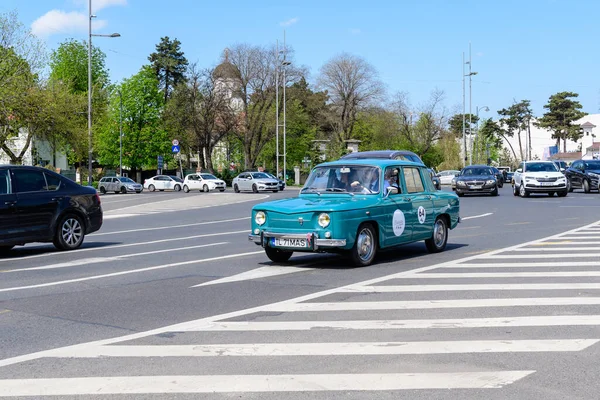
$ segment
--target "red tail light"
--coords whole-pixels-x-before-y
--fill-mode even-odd
[[[97,192],[95,195],[97,201],[99,205],[101,204],[101,200],[99,195],[98,194]]]

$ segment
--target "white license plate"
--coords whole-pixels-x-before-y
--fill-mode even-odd
[[[279,238],[274,238],[270,239],[272,240],[271,244],[276,247],[283,247],[302,248],[306,248],[307,246],[307,240],[305,239],[299,239]]]
[[[470,189],[476,189],[474,190],[482,189],[482,186],[470,186]]]
[[[541,186],[552,186],[555,184],[552,182],[540,182]]]

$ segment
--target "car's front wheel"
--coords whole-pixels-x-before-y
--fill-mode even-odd
[[[523,183],[522,182],[519,188],[519,196],[522,197],[527,197],[529,196],[529,192],[525,189],[525,187]]]
[[[591,189],[589,182],[590,181],[584,180],[583,183],[583,189],[585,193],[590,193]]]
[[[178,192],[179,191],[181,191],[181,186],[177,184],[177,185],[174,186],[174,190]]]
[[[236,185],[235,183],[233,188],[235,193],[239,193],[240,192],[239,188],[237,184]]]
[[[188,185],[184,185],[183,188],[183,189],[185,193],[189,193],[190,189],[189,189]]]
[[[60,219],[56,229],[55,235],[53,241],[53,243],[58,250],[72,250],[80,247],[83,242],[85,235],[83,222],[81,217],[75,214],[67,214]]]
[[[492,196],[498,196],[498,187],[496,187],[491,193]]]
[[[120,190],[121,194],[126,194],[127,192],[127,191],[126,187],[122,186]]]
[[[155,186],[151,184],[152,185],[149,185],[148,189],[150,192],[154,192],[155,190]]]
[[[513,184],[512,188],[513,190],[513,194],[514,196],[518,196],[519,195],[519,191],[516,185]]]
[[[366,266],[370,265],[375,257],[377,250],[377,242],[375,230],[371,224],[365,223],[359,227],[354,245],[351,251],[351,257],[352,261],[355,266]]]
[[[104,186],[101,186],[100,189],[100,193],[104,195],[105,193],[106,195],[106,190]]]
[[[268,247],[265,247],[265,252],[267,256],[271,261],[276,262],[285,262],[289,260],[293,253],[292,251],[286,251],[277,249],[270,247],[266,246]]]
[[[558,197],[566,197],[568,193],[568,191],[564,191],[560,192],[557,192]]]
[[[435,253],[442,252],[445,248],[447,243],[448,233],[448,227],[446,219],[443,217],[437,217],[434,226],[433,233],[431,238],[425,240],[426,246],[429,252]]]
[[[204,184],[206,185],[203,185],[203,192],[209,192],[209,189],[208,185]]]
[[[256,184],[253,184],[252,189],[252,190],[254,193],[258,193],[258,188]]]
[[[566,179],[567,186],[566,184],[567,188],[568,193],[569,192],[573,192],[574,189],[573,188],[569,178]]]

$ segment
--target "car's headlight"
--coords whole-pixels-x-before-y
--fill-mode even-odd
[[[464,181],[457,181],[456,184],[458,186],[464,186],[466,185]]]
[[[589,172],[589,174],[588,172],[589,176],[596,178],[600,178],[600,175],[595,173]]]
[[[256,213],[255,218],[255,222],[259,225],[263,225],[266,221],[266,214],[262,211],[260,211]]]
[[[530,176],[524,176],[523,179],[528,180],[533,180],[534,178]]]
[[[490,185],[491,184],[495,183],[497,181],[493,180],[487,180],[486,184]]]
[[[326,228],[330,223],[331,222],[329,214],[325,213],[323,213],[319,215],[318,219],[318,223],[322,228]]]

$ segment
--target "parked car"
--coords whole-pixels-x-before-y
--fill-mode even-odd
[[[498,169],[494,167],[490,167],[494,173],[495,177],[496,177],[497,185],[500,188],[502,188],[504,183],[504,174]]]
[[[167,175],[158,175],[144,181],[144,188],[152,192],[156,190],[162,191],[167,190],[181,191],[183,187],[183,180],[177,176]]]
[[[428,168],[428,171],[431,179],[434,185],[434,186],[437,190],[441,190],[441,183],[439,178],[434,170],[430,168]]]
[[[33,242],[52,242],[59,250],[71,250],[80,247],[86,235],[99,230],[103,222],[103,215],[100,198],[94,188],[82,186],[60,175],[43,168],[35,167],[5,165],[0,167],[0,251],[5,252],[17,245],[22,245]]]
[[[252,191],[256,193],[260,191],[266,191],[279,192],[279,181],[270,177],[265,172],[243,172],[233,179],[232,184],[234,190],[237,194],[241,191]]]
[[[585,193],[589,193],[592,190],[598,190],[598,186],[600,175],[600,160],[577,160],[572,162],[570,166],[566,169],[565,174],[567,181],[568,190],[571,192],[575,189],[583,189]]]
[[[556,193],[560,197],[566,196],[568,192],[567,184],[567,180],[564,174],[559,171],[559,167],[553,161],[527,161],[521,163],[515,172],[513,178],[513,192],[514,196],[528,197],[532,193],[545,193],[552,197]]]
[[[383,159],[404,160],[413,162],[418,163],[424,165],[423,161],[422,161],[418,155],[410,151],[402,150],[377,150],[375,151],[371,151],[355,152],[347,154],[341,157],[340,160],[376,159]]]
[[[436,175],[439,177],[441,185],[450,185],[452,184],[452,180],[456,175],[460,173],[460,171],[458,170],[445,170],[440,172]]]
[[[513,177],[514,173],[512,172],[507,172],[506,174],[505,183],[513,183]]]
[[[225,182],[217,178],[213,175],[209,173],[198,173],[194,174],[187,174],[183,182],[183,190],[187,193],[191,190],[199,190],[204,192],[208,192],[214,190],[225,191]]]
[[[108,192],[123,193],[133,192],[140,193],[143,191],[143,186],[140,184],[127,177],[104,177],[100,179],[98,185],[98,189],[100,193],[104,194]]]
[[[493,196],[498,196],[498,186],[496,176],[492,168],[486,165],[471,165],[462,169],[458,177],[456,177],[455,190],[458,196],[463,196],[466,194],[489,194]]]
[[[401,160],[370,160],[341,160],[320,164],[313,169],[298,197],[258,204],[252,210],[249,240],[263,247],[268,258],[275,262],[285,262],[296,252],[329,252],[350,254],[353,265],[364,266],[372,263],[378,250],[423,240],[429,252],[440,252],[445,249],[448,237],[448,230],[456,227],[459,222],[459,198],[454,194],[434,189],[426,167]]]
[[[560,160],[553,160],[553,161],[557,166],[560,172],[565,172],[569,166],[569,165],[566,161]]]

